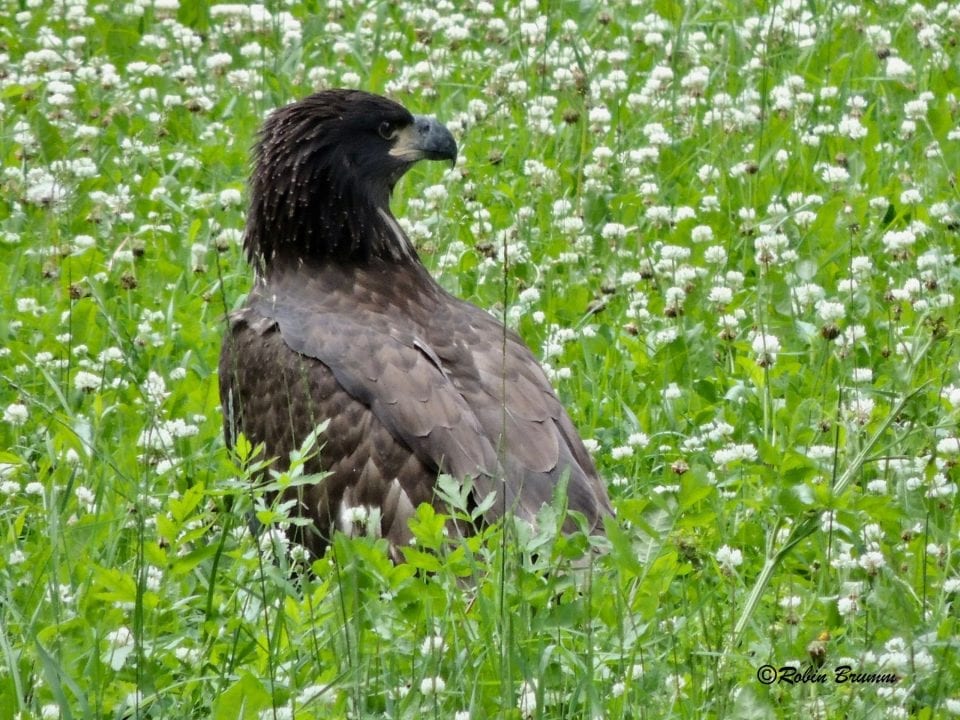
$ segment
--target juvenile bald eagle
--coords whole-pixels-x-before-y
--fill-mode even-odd
[[[311,527],[294,538],[321,555],[334,528],[351,531],[352,508],[362,507],[380,519],[380,531],[395,549],[410,541],[409,519],[420,503],[440,504],[434,493],[439,472],[473,481],[472,500],[479,504],[491,491],[498,494],[483,519],[492,521],[506,510],[531,521],[565,476],[569,509],[583,513],[594,531],[611,510],[607,493],[577,432],[535,358],[520,337],[482,309],[452,296],[433,280],[391,212],[389,201],[394,184],[419,159],[455,161],[457,146],[449,130],[434,119],[413,115],[394,101],[359,91],[330,89],[276,110],[265,122],[256,145],[244,245],[256,282],[243,308],[231,314],[219,364],[221,402],[228,445],[241,430],[253,444],[264,443],[267,457],[286,468],[288,457],[323,420],[330,421],[309,471],[331,473],[318,483],[291,491],[296,514],[314,520]]]

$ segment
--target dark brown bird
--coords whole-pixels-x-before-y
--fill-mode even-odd
[[[408,520],[421,502],[441,507],[434,490],[439,473],[472,480],[474,507],[494,491],[498,495],[482,519],[492,522],[506,510],[531,521],[566,477],[568,509],[582,513],[595,532],[611,509],[607,493],[578,434],[533,355],[519,336],[486,312],[449,294],[434,281],[388,207],[392,189],[405,172],[420,159],[455,161],[457,146],[448,129],[434,119],[416,116],[387,98],[352,90],[327,90],[279,109],[266,120],[256,146],[244,243],[247,257],[255,269],[255,283],[244,306],[230,316],[219,364],[221,401],[228,445],[242,432],[254,444],[262,443],[278,469],[287,467],[289,456],[322,421],[330,421],[308,472],[330,472],[321,482],[288,492],[296,515],[314,520],[294,537],[319,556],[335,528],[350,532],[357,514],[379,519],[379,533],[391,542],[393,555],[411,539]]]

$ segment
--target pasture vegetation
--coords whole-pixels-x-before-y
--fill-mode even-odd
[[[958,477],[960,392],[957,343],[960,132],[960,12],[954,3],[571,1],[270,2],[265,6],[156,1],[2,0],[0,15],[0,413],[0,718],[401,718],[932,717],[960,714]],[[283,539],[284,513],[250,490],[249,475],[268,459],[241,445],[233,457],[223,447],[215,370],[225,312],[239,303],[252,280],[240,250],[249,147],[267,111],[317,88],[340,85],[379,91],[447,122],[463,148],[457,167],[419,166],[400,185],[393,207],[441,283],[517,326],[544,363],[608,481],[617,514],[605,539],[557,535],[559,508],[545,508],[539,528],[493,527],[466,542],[443,537],[443,518],[422,508],[405,565],[393,566],[376,537],[340,537],[310,571]],[[824,682],[762,684],[757,669],[767,664]],[[896,676],[896,682],[836,682],[837,667]],[[600,546],[589,567],[571,569],[589,545]],[[309,482],[297,465],[274,483]],[[249,511],[268,527],[258,538],[246,528]],[[443,485],[456,510],[459,487]]]

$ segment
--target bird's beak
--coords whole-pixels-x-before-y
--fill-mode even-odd
[[[433,160],[448,160],[455,163],[457,155],[457,145],[450,131],[436,119],[422,116],[415,116],[413,123],[397,133],[394,144],[390,151],[390,155],[408,162],[415,162],[422,159]]]

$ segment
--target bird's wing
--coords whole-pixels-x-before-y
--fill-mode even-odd
[[[455,333],[432,337],[434,350],[445,367],[449,368],[454,383],[467,404],[473,409],[487,437],[502,439],[498,449],[508,483],[514,485],[515,504],[510,510],[522,517],[532,519],[544,503],[550,502],[557,484],[566,476],[568,507],[583,513],[593,527],[599,526],[603,516],[612,513],[606,490],[579,435],[538,362],[521,338],[487,313],[472,305],[452,298],[449,309],[459,320],[437,323],[457,328]]]
[[[381,533],[392,545],[395,559],[410,539],[409,520],[418,504],[435,502],[437,463],[422,460],[378,418],[368,406],[345,391],[331,370],[321,361],[291,350],[281,335],[277,320],[260,315],[255,308],[246,307],[230,315],[230,329],[222,348],[220,363],[220,388],[227,442],[232,445],[240,429],[254,445],[263,443],[270,458],[277,458],[279,470],[288,466],[287,458],[323,421],[327,423],[319,456],[307,459],[306,473],[330,472],[319,482],[289,487],[283,498],[295,502],[291,513],[313,519],[313,524],[291,528],[294,537],[318,556],[322,555],[334,526],[346,532],[358,531],[351,508],[378,513]]]
[[[459,478],[473,477],[478,500],[495,491],[499,495],[485,517],[491,521],[507,511],[532,521],[544,503],[550,503],[558,483],[566,478],[568,508],[584,513],[593,528],[611,511],[606,491],[579,436],[544,373],[522,339],[479,308],[449,296],[426,317],[413,319],[408,312],[390,312],[356,291],[379,292],[373,278],[331,280],[333,273],[321,278],[314,274],[292,285],[289,277],[250,295],[250,310],[276,323],[287,347],[328,367],[341,389],[371,410],[379,422],[426,465]],[[403,288],[402,297],[416,290]]]
[[[450,380],[438,358],[425,341],[379,314],[356,306],[350,313],[328,307],[319,313],[317,306],[289,293],[251,295],[250,311],[276,323],[285,344],[296,353],[319,361],[330,371],[341,389],[369,409],[390,433],[405,444],[427,467],[460,478],[473,478],[481,495],[493,490],[492,479],[499,475],[497,454],[476,414]]]

